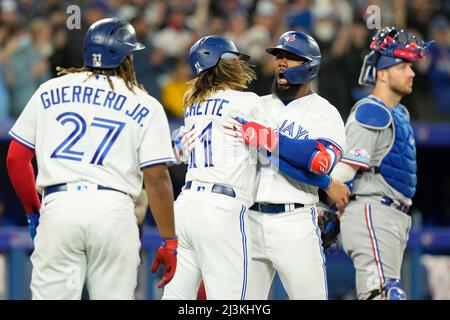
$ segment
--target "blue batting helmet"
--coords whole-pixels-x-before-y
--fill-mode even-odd
[[[374,85],[376,80],[376,71],[388,68],[401,63],[419,61],[423,59],[427,53],[430,46],[434,41],[427,41],[419,40],[416,36],[409,32],[404,30],[397,31],[394,27],[387,27],[377,31],[371,42],[370,47],[371,51],[366,56],[364,60],[359,79],[359,85],[368,84]]]
[[[217,65],[218,61],[222,57],[224,53],[231,53],[237,55],[243,60],[247,60],[251,57],[238,51],[234,43],[230,40],[223,36],[215,35],[210,35],[202,38],[192,45],[189,52],[189,60],[190,66],[195,77],[201,73]]]
[[[120,65],[129,53],[133,51],[141,50],[146,47],[142,44],[137,42],[135,31],[131,24],[123,20],[115,18],[106,18],[98,21],[91,25],[85,36],[83,44],[83,54],[85,66],[96,68],[114,68]]]
[[[286,69],[283,73],[283,75],[290,84],[303,84],[312,81],[317,75],[320,67],[321,59],[321,54],[319,46],[313,38],[305,33],[293,31],[289,31],[281,35],[276,46],[265,50],[272,55],[277,55],[278,52],[283,51],[293,54],[307,60],[305,63],[299,66]]]

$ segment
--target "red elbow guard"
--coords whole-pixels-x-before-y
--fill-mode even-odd
[[[309,167],[309,171],[314,173],[317,174],[325,174],[329,173],[333,160],[332,162],[331,156],[327,151],[325,147],[322,143],[317,141],[317,152],[316,150],[311,158]]]

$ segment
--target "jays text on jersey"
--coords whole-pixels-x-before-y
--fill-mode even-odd
[[[295,139],[319,139],[327,141],[333,144],[342,152],[345,147],[345,133],[343,121],[335,107],[330,104],[327,100],[314,93],[295,100],[285,106],[282,101],[272,95],[261,97],[265,102],[268,113],[272,119],[276,119],[277,125],[279,129],[279,133]],[[313,204],[318,202],[317,187],[300,182],[280,173],[275,166],[262,166],[261,171],[261,180],[259,184],[256,198],[256,202],[279,203],[294,203]]]

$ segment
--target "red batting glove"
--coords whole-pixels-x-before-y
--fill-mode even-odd
[[[271,152],[277,147],[279,140],[278,133],[273,131],[271,128],[267,127],[255,122],[249,122],[243,125],[243,139],[245,144],[259,148],[262,147]]]
[[[156,272],[160,264],[164,264],[164,274],[160,282],[158,283],[157,288],[161,288],[169,282],[170,282],[173,277],[175,273],[177,261],[177,254],[178,240],[175,238],[169,238],[167,239],[163,239],[163,244],[158,250],[155,257],[151,270],[152,273]]]

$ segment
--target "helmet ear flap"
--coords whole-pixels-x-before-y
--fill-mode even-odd
[[[283,76],[285,77],[289,84],[297,85],[298,84],[304,84],[309,82],[313,80],[317,77],[320,65],[317,61],[308,61],[301,65],[294,67],[289,68],[284,71]]]

